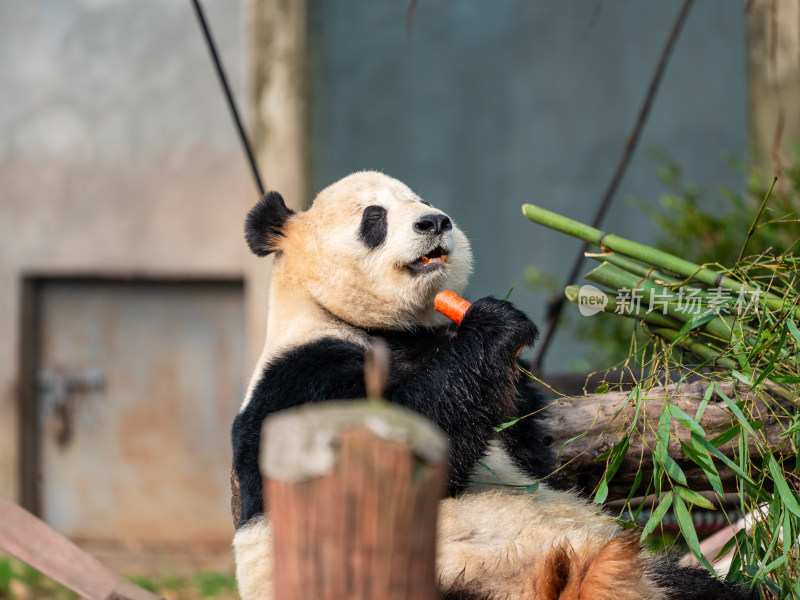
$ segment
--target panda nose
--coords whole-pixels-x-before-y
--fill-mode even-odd
[[[414,230],[419,233],[432,234],[441,234],[441,233],[452,229],[452,223],[448,216],[441,214],[430,214],[422,217],[414,224]]]

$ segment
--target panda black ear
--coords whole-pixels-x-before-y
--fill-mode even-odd
[[[284,235],[284,227],[290,216],[294,214],[293,210],[287,208],[281,195],[277,192],[271,191],[266,194],[250,211],[246,217],[244,230],[246,242],[253,253],[259,256],[266,256],[275,250],[276,238]]]

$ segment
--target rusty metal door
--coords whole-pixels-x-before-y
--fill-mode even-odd
[[[40,280],[36,286],[38,357],[34,386],[37,398],[40,479],[38,493],[40,509],[47,522],[74,539],[88,542],[181,543],[191,542],[228,543],[231,535],[229,474],[231,465],[229,427],[243,394],[243,291],[241,282],[136,282],[101,280]]]

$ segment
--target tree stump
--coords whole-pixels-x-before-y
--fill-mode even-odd
[[[448,450],[445,435],[420,415],[382,402],[350,402],[306,405],[268,417],[263,427],[260,462],[264,482],[265,504],[269,509],[274,535],[274,597],[283,600],[319,599],[334,600],[425,600],[439,597],[435,571],[436,524],[438,504],[446,485]]]

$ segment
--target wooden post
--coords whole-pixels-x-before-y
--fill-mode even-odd
[[[274,527],[274,597],[283,600],[319,599],[334,600],[426,600],[440,597],[435,572],[436,512],[445,487],[448,454],[446,437],[436,427],[419,415],[382,402],[351,402],[303,406],[276,414],[266,420],[262,434],[261,468],[265,487],[265,500]]]

